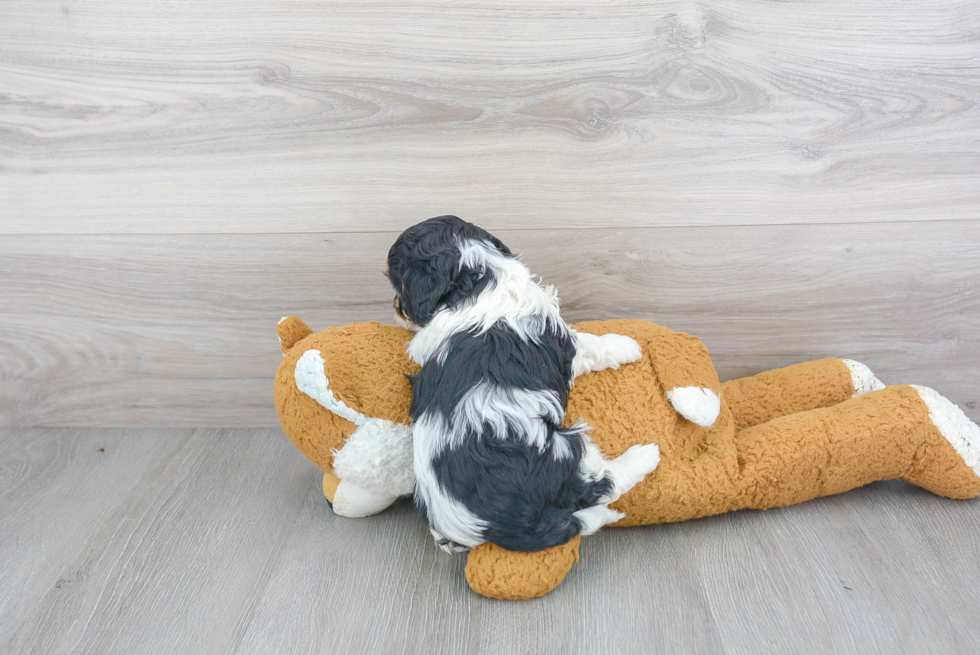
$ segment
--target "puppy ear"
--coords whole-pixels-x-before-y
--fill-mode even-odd
[[[400,310],[419,327],[425,326],[436,312],[443,308],[453,308],[464,300],[481,292],[493,278],[490,270],[483,267],[461,265],[460,243],[465,239],[490,241],[499,252],[510,255],[509,249],[487,232],[454,216],[441,216],[423,222],[406,230],[396,241],[388,254],[389,278],[398,296]]]
[[[439,305],[441,299],[452,287],[458,268],[458,256],[447,248],[438,251],[405,253],[396,269],[392,270],[391,280],[399,297],[399,307],[406,316],[417,325],[424,326],[430,321]]]
[[[490,280],[483,270],[461,265],[458,247],[454,244],[443,249],[427,252],[424,258],[416,259],[400,269],[399,281],[401,290],[399,302],[403,311],[419,326],[425,326],[438,310],[444,308],[453,308],[462,301],[480,292]]]

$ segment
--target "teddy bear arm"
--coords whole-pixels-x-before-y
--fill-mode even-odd
[[[675,411],[688,420],[703,427],[713,427],[720,411],[721,386],[707,349],[697,337],[664,329],[646,342],[643,348],[649,351],[655,373]]]

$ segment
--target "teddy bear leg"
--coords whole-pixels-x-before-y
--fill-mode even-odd
[[[485,543],[469,551],[465,572],[467,581],[474,591],[486,597],[504,600],[523,600],[543,596],[559,585],[579,558],[580,537],[576,536],[568,543],[538,552],[523,552],[509,551],[491,543]]]
[[[937,394],[930,397],[938,409],[932,411],[920,391],[910,386],[891,386],[831,406],[784,416],[738,432],[736,438],[739,472],[734,508],[767,508],[794,504],[815,498],[843,492],[878,480],[905,479],[938,494],[956,498],[968,498],[980,494],[980,477],[977,464],[980,456],[978,428],[948,401]],[[962,445],[963,455],[955,447]]]
[[[330,472],[325,472],[323,480],[323,491],[326,498],[332,505],[334,513],[341,516],[352,518],[359,518],[379,513],[395,502],[397,496],[377,492],[354,484],[338,478]]]
[[[879,390],[885,387],[864,364],[851,360],[829,358],[821,360],[811,361],[763,372],[753,376],[728,381],[722,385],[722,395],[732,412],[738,430],[761,424],[778,417],[833,405],[874,390]]]
[[[336,491],[341,481],[339,478],[329,471],[325,471],[322,484],[324,495],[328,502],[332,505],[334,502]]]

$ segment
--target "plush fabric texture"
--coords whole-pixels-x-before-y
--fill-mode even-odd
[[[472,589],[484,596],[504,600],[525,600],[542,596],[560,584],[576,562],[580,560],[579,549],[581,537],[577,536],[565,544],[536,553],[527,553],[508,551],[489,542],[470,550],[465,570],[466,579]]]
[[[371,418],[379,418],[403,424],[409,424],[408,411],[411,399],[411,386],[404,374],[417,374],[419,367],[409,360],[405,352],[405,345],[411,335],[407,330],[374,322],[358,323],[347,326],[331,328],[315,334],[297,317],[288,317],[278,324],[277,330],[284,354],[275,382],[275,401],[281,424],[286,434],[298,448],[321,468],[328,471],[333,469],[334,450],[339,450],[356,427],[353,423],[334,414],[297,389],[294,377],[296,363],[305,352],[312,349],[319,350],[324,361],[325,374],[335,397],[353,409]]]
[[[325,471],[322,483],[323,491],[324,495],[328,502],[333,503],[336,492],[341,480],[334,475],[330,471]]]
[[[569,397],[566,426],[580,418],[590,425],[593,441],[612,459],[634,444],[657,443],[662,457],[658,468],[611,506],[627,515],[616,526],[632,526],[686,520],[739,509],[779,507],[849,490],[878,480],[903,479],[951,499],[980,495],[980,475],[967,465],[951,442],[980,461],[977,426],[937,393],[908,386],[894,386],[856,396],[850,367],[841,358],[807,362],[720,384],[706,347],[694,336],[678,333],[648,321],[616,320],[581,323],[572,327],[579,332],[626,334],[642,345],[643,357],[635,363],[578,377]],[[322,352],[326,376],[336,397],[367,416],[407,423],[412,390],[404,374],[418,371],[404,353],[412,334],[400,328],[368,322],[313,333],[297,319],[286,319],[278,328],[286,356],[276,379],[276,401],[284,431],[303,453],[329,473],[334,451],[342,448],[355,425],[334,415],[297,390],[292,372],[302,352],[314,348]],[[472,588],[486,596],[509,599],[532,598],[546,593],[561,581],[578,558],[578,539],[563,546],[538,553],[514,553],[489,544],[471,550],[465,574]],[[702,427],[679,415],[666,396],[670,391],[690,387],[706,388],[721,397],[720,410],[712,428]],[[937,420],[922,398],[927,391],[952,408]],[[946,437],[933,422],[947,420]]]

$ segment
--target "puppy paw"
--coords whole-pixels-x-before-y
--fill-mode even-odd
[[[650,443],[650,444],[635,445],[631,447],[616,460],[623,459],[631,469],[637,472],[642,478],[652,472],[658,467],[660,460],[660,452],[657,444]]]
[[[691,386],[692,387],[679,387],[667,392],[667,397],[676,411],[686,419],[702,427],[711,428],[714,424],[720,412],[720,397],[709,389]]]
[[[573,512],[573,515],[579,520],[582,525],[580,535],[585,536],[593,534],[606,525],[617,522],[626,516],[625,514],[612,509],[605,505],[597,505]]]
[[[574,333],[576,353],[573,362],[573,376],[577,377],[585,373],[611,368],[615,369],[624,364],[635,362],[642,357],[642,349],[636,341],[628,336],[616,334],[608,334],[599,336],[586,333]]]
[[[631,447],[624,453],[607,464],[607,470],[612,474],[613,488],[608,495],[608,502],[613,502],[629,491],[649,474],[656,469],[660,461],[660,453],[658,445],[652,444],[635,445]]]
[[[469,548],[461,544],[452,541],[436,532],[434,529],[430,528],[430,532],[437,547],[449,554],[457,554],[467,552]]]
[[[642,356],[642,350],[640,345],[632,338],[624,335],[614,334],[607,334],[602,337],[603,341],[607,346],[607,359],[611,368],[618,368],[619,365],[631,363],[639,360]]]

